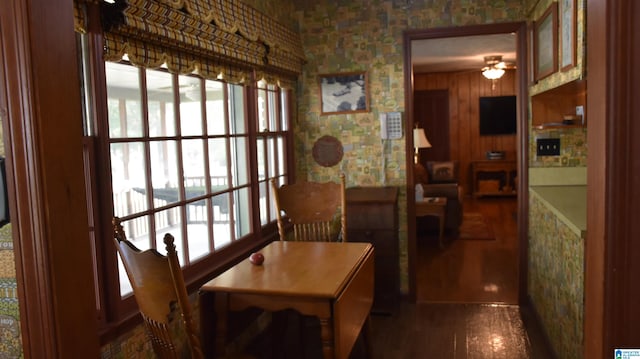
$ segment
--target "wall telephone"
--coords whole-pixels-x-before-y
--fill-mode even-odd
[[[402,119],[401,112],[390,112],[386,113],[381,113],[379,116],[381,127],[381,139],[398,139],[402,138]]]

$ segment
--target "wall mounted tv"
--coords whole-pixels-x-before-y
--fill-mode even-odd
[[[494,97],[479,97],[479,131],[481,136],[516,134],[517,111],[516,100],[516,96],[498,96]]]

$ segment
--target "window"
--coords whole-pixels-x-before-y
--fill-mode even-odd
[[[287,94],[279,92],[276,86],[267,84],[263,81],[259,81],[257,90],[258,106],[257,127],[259,131],[257,138],[258,179],[260,191],[260,220],[263,225],[275,220],[276,216],[274,203],[272,199],[270,180],[274,179],[278,185],[286,184],[287,167],[285,146],[289,120],[288,101]]]
[[[275,214],[270,198],[268,181],[273,178],[283,184],[288,173],[290,93],[274,85],[260,82],[253,87],[206,79],[193,75],[172,74],[165,69],[146,69],[133,66],[125,61],[118,63],[104,62],[106,107],[103,115],[95,110],[93,116],[87,114],[85,158],[88,182],[94,193],[89,204],[96,216],[110,218],[111,214],[99,214],[99,208],[120,217],[128,238],[141,250],[153,248],[164,254],[163,234],[173,234],[187,282],[197,280],[205,266],[208,270],[216,253],[223,253],[235,243],[258,238],[264,226],[274,222]],[[105,242],[114,240],[105,229],[102,235],[95,231],[96,273],[101,293],[97,304],[101,315],[116,320],[124,314],[122,303],[131,302],[132,289],[120,260]],[[105,180],[97,181],[99,166],[104,166]],[[99,308],[117,308],[115,313],[106,314]],[[85,102],[90,104],[90,93],[102,93],[99,89],[89,91]],[[105,136],[94,135],[90,129],[94,128]],[[109,301],[122,302],[108,305]]]

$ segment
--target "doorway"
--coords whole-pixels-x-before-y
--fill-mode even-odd
[[[518,99],[518,118],[515,155],[518,165],[518,173],[527,174],[527,149],[528,145],[527,130],[527,98],[526,23],[507,23],[505,24],[493,24],[451,28],[443,28],[407,31],[404,35],[405,65],[405,104],[407,109],[413,109],[417,100],[414,96],[414,70],[412,60],[412,43],[419,40],[430,39],[441,39],[499,34],[514,34],[516,38],[516,91]],[[526,219],[528,215],[526,187],[528,187],[526,174],[517,177],[517,202],[516,206],[517,240],[518,302],[523,303],[526,298],[526,280],[527,276],[526,257],[526,240],[527,236]],[[415,201],[407,201],[408,235],[408,261],[409,295],[412,300],[416,302],[417,274],[417,246],[415,213]],[[407,198],[414,198],[413,150],[413,139],[406,140]],[[407,120],[405,126],[408,134],[420,120],[415,115],[412,110],[408,110],[406,116]]]

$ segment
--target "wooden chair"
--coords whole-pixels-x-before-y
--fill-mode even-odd
[[[270,180],[275,201],[277,222],[280,240],[313,241],[347,241],[346,222],[346,209],[345,176],[340,174],[340,183],[329,182],[321,183],[304,181],[293,184],[284,185],[278,188],[274,180]],[[287,236],[286,230],[289,225],[293,225],[293,232],[292,236]],[[338,214],[340,219],[339,225],[335,220]],[[285,219],[282,212],[286,215]]]
[[[151,341],[154,351],[159,358],[177,358],[181,357],[172,334],[173,324],[178,306],[181,313],[192,359],[204,358],[199,337],[192,318],[191,307],[178,259],[173,235],[169,234],[164,235],[164,242],[166,246],[167,256],[162,255],[154,249],[141,251],[128,241],[119,219],[116,217],[112,220],[116,247],[119,253],[132,286],[135,297],[143,318],[147,334]]]

